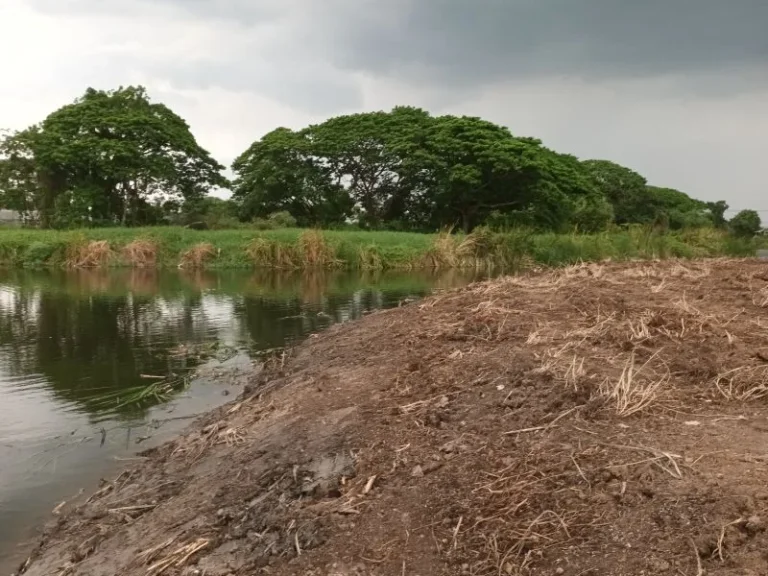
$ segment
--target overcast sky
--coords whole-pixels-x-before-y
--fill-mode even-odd
[[[768,0],[21,0],[0,0],[0,128],[23,128],[83,93],[87,86],[106,89],[129,84],[145,84],[154,100],[165,102],[188,121],[201,144],[227,165],[256,138],[279,125],[297,128],[333,115],[409,104],[442,113],[478,115],[508,126],[515,134],[539,137],[550,147],[585,158],[607,158],[636,169],[656,185],[675,187],[704,200],[726,199],[733,208],[768,209],[768,190],[764,175],[768,117]]]

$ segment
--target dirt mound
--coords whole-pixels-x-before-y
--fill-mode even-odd
[[[768,563],[768,413],[764,407],[768,393],[768,267],[759,261],[717,261],[585,266],[479,284],[333,328],[273,362],[238,401],[210,415],[181,438],[145,455],[147,460],[56,517],[25,569],[27,575],[228,575],[243,574],[512,575],[765,574]]]

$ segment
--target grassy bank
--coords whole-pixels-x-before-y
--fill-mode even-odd
[[[706,229],[660,234],[641,229],[620,230],[596,234],[534,234],[524,231],[494,233],[481,229],[469,235],[423,234],[396,232],[327,231],[292,229],[259,231],[238,229],[234,230],[200,231],[174,227],[89,229],[72,231],[0,230],[0,266],[13,267],[93,268],[98,267],[179,267],[187,269],[214,268],[260,268],[298,269],[309,268],[392,269],[485,267],[492,266],[509,268],[529,264],[561,265],[582,261],[640,259],[675,257],[691,258],[725,256],[750,256],[758,246],[758,240],[737,239],[717,230]]]

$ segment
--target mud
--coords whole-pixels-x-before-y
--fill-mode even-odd
[[[714,261],[587,265],[482,283],[333,328],[270,363],[237,400],[203,418],[177,440],[143,454],[147,460],[104,484],[95,494],[59,509],[22,571],[28,575],[244,575],[248,574],[513,575],[768,574],[768,265],[758,261]]]

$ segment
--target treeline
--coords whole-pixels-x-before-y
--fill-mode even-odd
[[[336,117],[297,131],[279,127],[255,142],[232,163],[233,180],[223,177],[224,167],[197,143],[185,121],[164,105],[151,102],[143,87],[129,87],[111,91],[88,90],[81,98],[49,115],[42,123],[0,138],[0,206],[20,212],[25,220],[41,227],[122,226],[187,223],[201,220],[222,227],[240,222],[280,222],[302,226],[336,227],[353,225],[369,229],[429,231],[451,227],[468,231],[482,224],[497,228],[525,226],[536,230],[597,232],[616,225],[645,224],[665,229],[727,226],[725,201],[705,203],[677,190],[650,186],[642,175],[608,160],[586,160],[553,151],[534,138],[514,136],[508,129],[476,117],[434,116],[419,108],[397,107],[389,112],[370,112]],[[756,212],[740,213],[733,227],[745,235],[757,233],[761,222]],[[207,193],[219,187],[232,190],[230,201],[212,199]]]

